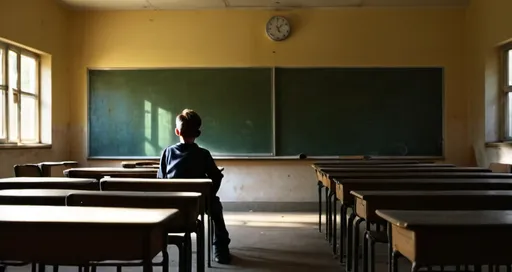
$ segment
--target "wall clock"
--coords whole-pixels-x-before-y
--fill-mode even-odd
[[[281,16],[274,16],[269,19],[269,20],[266,25],[266,33],[269,38],[274,41],[282,41],[289,37],[291,31],[291,27],[287,19]]]

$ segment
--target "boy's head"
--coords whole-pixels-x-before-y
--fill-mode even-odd
[[[182,113],[177,116],[176,121],[176,127],[175,131],[176,135],[188,140],[193,140],[198,137],[199,137],[201,133],[200,129],[202,122],[200,117],[195,111],[188,109],[184,109]]]

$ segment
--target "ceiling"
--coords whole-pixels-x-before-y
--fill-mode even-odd
[[[155,10],[186,9],[211,9],[234,8],[317,8],[340,7],[413,7],[456,6],[464,6],[468,4],[469,0],[59,0],[70,6],[76,8],[80,8],[102,10],[142,10],[146,9]]]

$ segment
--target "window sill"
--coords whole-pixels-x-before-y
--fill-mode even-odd
[[[500,142],[487,142],[485,143],[485,147],[511,147],[512,145],[512,141],[502,141]]]
[[[18,144],[4,143],[0,143],[0,149],[51,149],[52,145],[50,144]]]

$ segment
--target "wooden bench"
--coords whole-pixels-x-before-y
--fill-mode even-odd
[[[12,177],[10,178],[4,178],[0,179],[0,190],[3,189],[58,189],[81,190],[99,190],[99,183],[97,180],[88,178],[77,178],[55,177]]]
[[[203,228],[201,233],[204,238],[205,228],[204,230],[205,214],[209,210],[209,205],[212,192],[212,181],[209,179],[148,179],[126,178],[105,178],[100,181],[101,191],[134,191],[157,192],[194,192],[201,193],[203,205],[200,206],[200,219],[203,224]],[[211,267],[212,243],[212,231],[213,231],[211,219],[209,216],[207,222],[208,236],[208,260],[208,267]],[[205,250],[204,239],[197,239],[198,257],[198,266],[204,267],[204,259]]]
[[[199,239],[204,239],[204,234],[201,236],[202,224],[197,224],[197,220],[200,210],[200,202],[201,194],[192,192],[138,192],[108,191],[102,191],[100,192],[74,192],[68,195],[66,201],[68,206],[120,207],[154,209],[156,208],[175,209],[179,210],[176,220],[176,224],[168,227],[169,239],[169,243],[178,246],[180,254],[180,271],[191,271],[192,261],[191,233],[196,233]],[[133,263],[107,262],[105,263],[93,263],[92,266],[133,266]],[[198,262],[197,271],[204,271],[204,263]],[[164,256],[163,261],[168,263],[169,259],[167,251],[162,252]],[[171,235],[176,233],[184,233],[184,235]]]
[[[395,210],[377,210],[377,214],[388,222],[388,234],[390,238],[389,249],[391,256],[391,261],[389,265],[389,271],[397,271],[397,261],[400,256],[405,256],[412,264],[411,271],[416,272],[422,267],[438,265],[444,266],[455,265],[473,265],[479,267],[483,265],[512,265],[509,251],[502,248],[512,243],[512,211],[417,211]]]
[[[2,242],[0,249],[0,259],[55,265],[63,265],[86,266],[92,261],[119,260],[142,260],[143,272],[152,272],[152,259],[159,253],[167,247],[166,239],[167,235],[166,229],[176,223],[177,209],[138,209],[116,208],[79,207],[0,205],[0,238]],[[164,263],[162,271],[168,271],[168,263]]]
[[[432,188],[426,184],[420,189],[433,191],[352,191],[351,193],[355,198],[355,206],[354,211],[356,215],[366,221],[366,230],[364,235],[363,248],[363,271],[375,271],[374,264],[374,246],[375,240],[368,241],[370,233],[383,242],[388,242],[386,234],[371,232],[370,228],[371,224],[386,224],[385,220],[376,214],[378,209],[393,210],[399,209],[402,210],[512,210],[512,191],[465,190],[443,191],[435,191],[439,186]],[[470,185],[467,189],[471,189]]]

